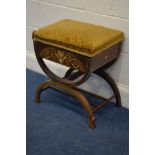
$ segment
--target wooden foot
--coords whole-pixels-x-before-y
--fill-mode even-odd
[[[74,88],[62,83],[56,82],[51,80],[47,80],[49,81],[46,81],[39,85],[39,86],[36,91],[35,100],[38,104],[40,100],[40,98],[41,92],[47,88],[52,88],[56,89],[60,91],[64,90],[66,92],[77,99],[82,105],[86,112],[87,112],[89,120],[89,126],[90,128],[94,128],[95,127],[95,123],[94,114],[88,101],[81,92],[75,89]]]
[[[95,118],[93,117],[91,118],[89,118],[89,127],[93,129],[94,128],[96,127],[95,122]]]

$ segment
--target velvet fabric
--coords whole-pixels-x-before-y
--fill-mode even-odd
[[[39,29],[33,32],[33,39],[36,40],[51,44],[62,48],[66,48],[70,50],[84,55],[93,56],[102,51],[123,40],[123,32],[109,28],[92,24],[66,19],[67,20],[62,20],[53,24],[47,26]]]

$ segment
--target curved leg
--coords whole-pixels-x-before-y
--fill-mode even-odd
[[[43,58],[39,56],[37,52],[36,53],[36,57],[39,64],[42,69],[47,76],[53,80],[56,81],[66,84],[71,85],[77,86],[83,83],[89,78],[90,74],[89,75],[89,70],[86,70],[88,71],[83,73],[84,76],[80,79],[78,81],[74,81],[63,78],[60,77],[53,73],[47,66],[43,60]],[[72,72],[72,70],[69,70],[66,76],[71,74]]]
[[[85,110],[88,114],[89,120],[89,126],[90,128],[94,128],[95,127],[95,123],[94,114],[89,103],[82,93],[81,93],[73,88],[70,87],[64,84],[57,82],[49,80],[48,80],[44,82],[40,85],[39,86],[37,89],[36,94],[36,101],[39,101],[40,99],[40,95],[41,91],[49,87],[61,90],[64,90],[79,100]]]
[[[101,68],[93,72],[96,74],[101,77],[108,82],[108,83],[111,87],[114,93],[116,100],[116,106],[120,107],[121,105],[121,98],[119,90],[115,82],[110,75],[109,75]]]
[[[74,70],[75,69],[70,68],[70,70],[69,68],[65,74],[64,78],[68,78]]]
[[[48,88],[48,86],[46,82],[46,81],[42,83],[37,87],[35,95],[35,102],[38,103],[40,102],[40,96],[42,91]]]

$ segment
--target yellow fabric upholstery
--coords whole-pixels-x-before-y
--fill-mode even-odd
[[[123,32],[101,26],[85,23],[77,21],[69,20],[66,19],[47,26],[39,29],[33,32],[33,39],[36,40],[51,44],[62,48],[68,49],[74,52],[89,56],[93,56],[107,48],[123,40]]]

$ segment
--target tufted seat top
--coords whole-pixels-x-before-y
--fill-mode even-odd
[[[123,40],[123,32],[109,28],[92,24],[77,21],[66,19],[65,19],[52,24],[34,31],[33,34],[33,39],[42,42],[53,45],[54,46],[59,47],[84,55],[91,57],[97,54],[114,45]]]

